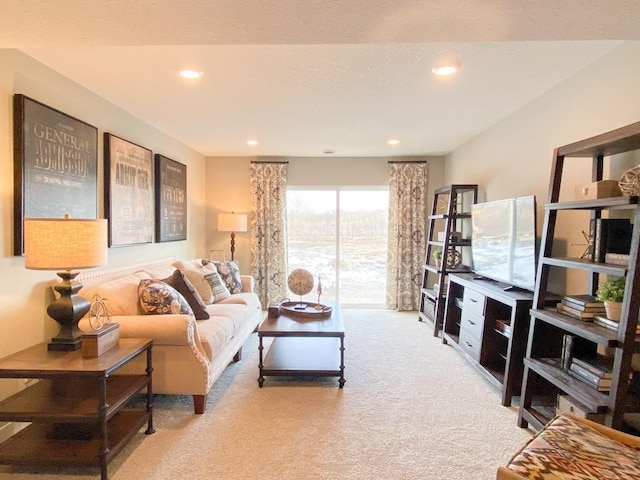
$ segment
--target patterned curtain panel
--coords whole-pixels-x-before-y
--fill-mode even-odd
[[[426,163],[390,163],[389,215],[386,308],[403,311],[410,310],[418,310],[418,298],[422,280],[422,267],[425,251],[425,221],[427,174]]]
[[[255,279],[256,291],[265,309],[270,302],[278,301],[286,296],[286,246],[285,211],[287,172],[287,163],[268,163],[252,163],[250,167],[250,175],[252,203],[251,228],[253,234],[251,240],[252,266],[252,274]]]

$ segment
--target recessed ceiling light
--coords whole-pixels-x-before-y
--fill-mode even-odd
[[[387,142],[389,145],[394,146],[398,145],[400,142],[400,140],[396,138],[392,138],[394,139],[389,139]]]
[[[455,73],[460,69],[460,65],[455,62],[443,62],[438,64],[432,68],[432,72],[437,75],[442,76],[446,76],[451,75]]]
[[[179,72],[182,77],[186,79],[196,79],[200,78],[203,74],[203,72],[189,69],[184,69]]]
[[[246,141],[246,144],[249,146],[256,146],[258,145],[258,141],[253,139],[250,139]]]

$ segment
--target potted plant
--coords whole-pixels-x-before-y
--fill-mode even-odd
[[[625,277],[620,277],[618,278],[611,279],[601,284],[596,293],[598,299],[604,302],[607,316],[609,319],[618,321],[620,319],[620,315],[625,288]]]
[[[436,268],[440,268],[442,263],[442,250],[440,249],[435,249],[431,254],[435,264]]]

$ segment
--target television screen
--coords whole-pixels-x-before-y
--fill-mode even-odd
[[[476,204],[472,205],[472,250],[473,270],[477,275],[523,289],[534,290],[536,273],[536,207],[535,196],[529,196]]]

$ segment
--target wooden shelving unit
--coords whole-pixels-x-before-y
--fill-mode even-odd
[[[463,273],[471,271],[471,205],[477,202],[478,192],[478,186],[474,184],[458,184],[441,187],[435,191],[433,200],[431,213],[428,218],[429,222],[427,242],[423,267],[423,275],[419,301],[419,315],[418,320],[432,323],[434,336],[438,335],[442,328],[444,313],[447,275],[452,272]],[[443,253],[441,265],[436,265],[432,255],[439,248]]]
[[[526,354],[518,422],[519,426],[539,429],[550,420],[555,412],[543,399],[552,399],[559,394],[567,394],[592,412],[605,414],[605,424],[621,430],[624,426],[625,414],[629,412],[631,404],[637,403],[636,394],[629,382],[632,354],[640,352],[640,342],[636,332],[640,303],[640,210],[637,197],[617,197],[592,200],[560,202],[559,198],[565,159],[571,157],[590,159],[584,166],[592,171],[592,182],[603,180],[604,158],[640,149],[640,122],[591,138],[555,149],[553,159],[549,191],[545,211],[544,226]],[[629,210],[633,227],[629,264],[624,266],[595,262],[590,259],[556,257],[552,255],[558,213],[589,209],[592,219],[600,218],[604,212],[620,209]],[[552,268],[554,272],[573,269],[587,271],[589,279],[584,291],[594,295],[602,274],[625,277],[625,296],[618,330],[612,330],[593,323],[576,320],[544,306],[549,295],[548,286]],[[609,392],[600,392],[571,376],[562,367],[560,360],[564,335],[573,335],[573,356],[590,355],[606,349],[613,350],[612,386]]]

